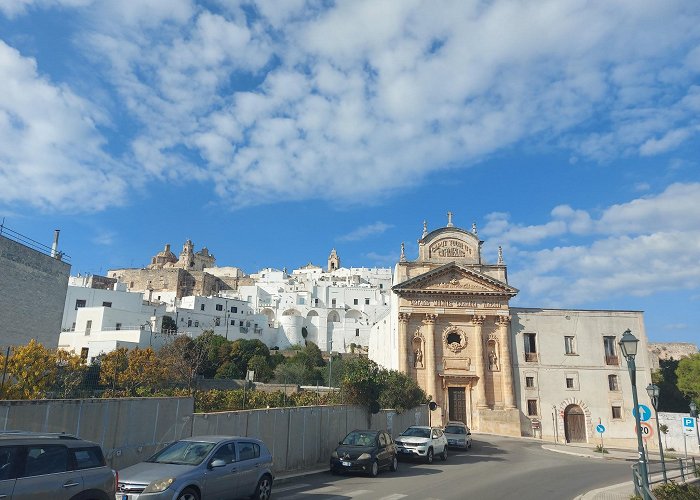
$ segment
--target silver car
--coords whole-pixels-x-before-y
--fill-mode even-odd
[[[266,500],[270,499],[274,477],[272,470],[272,456],[263,442],[254,438],[226,436],[197,436],[174,442],[145,461],[119,471],[116,500],[229,500],[244,497]]]
[[[461,448],[467,450],[472,447],[472,438],[470,430],[468,426],[462,422],[456,421],[449,421],[444,429],[444,434],[448,441],[448,446],[451,447]]]

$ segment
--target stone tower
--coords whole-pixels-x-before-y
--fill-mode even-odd
[[[336,270],[340,268],[340,259],[337,254],[337,253],[334,247],[329,255],[328,262],[328,269],[327,267],[328,272],[331,272]]]

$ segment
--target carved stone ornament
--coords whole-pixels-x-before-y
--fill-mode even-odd
[[[451,326],[445,329],[442,334],[443,343],[451,352],[457,353],[461,351],[467,347],[467,336],[464,332],[457,328]],[[460,338],[458,342],[453,341],[451,342],[448,341],[448,337],[454,333]]]
[[[421,329],[422,328],[418,327],[415,332],[413,336],[413,340],[419,339],[422,340],[424,339],[422,332],[421,334]]]
[[[410,317],[410,313],[405,313],[401,312],[403,313],[399,313],[399,321],[402,322],[408,322]]]
[[[423,321],[426,324],[434,324],[437,318],[437,314],[433,314],[427,313]]]
[[[472,317],[472,323],[475,325],[483,325],[484,322],[486,318],[486,316],[482,315],[475,315],[473,316]]]
[[[487,341],[493,341],[497,343],[499,342],[500,338],[497,334],[493,333],[489,333],[488,336]]]

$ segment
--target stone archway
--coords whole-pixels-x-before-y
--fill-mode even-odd
[[[566,442],[572,443],[583,442],[583,443],[587,442],[586,429],[586,421],[585,414],[582,408],[576,404],[569,404],[564,410],[564,431]]]

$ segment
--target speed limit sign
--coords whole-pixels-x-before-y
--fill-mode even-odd
[[[653,437],[653,428],[650,423],[646,422],[641,422],[640,425],[641,431],[641,435],[644,440],[647,440]],[[636,424],[635,426],[635,434],[636,432]]]

